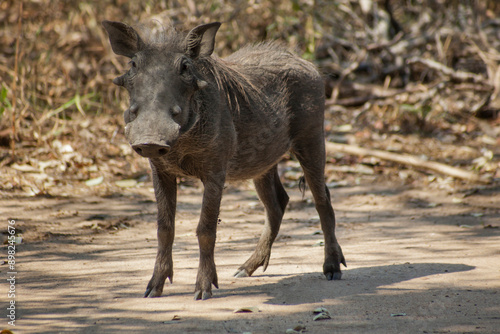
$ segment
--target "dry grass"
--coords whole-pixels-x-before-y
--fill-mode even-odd
[[[138,162],[127,148],[122,135],[121,110],[125,109],[128,98],[124,92],[111,84],[112,78],[125,70],[126,60],[112,55],[106,35],[100,24],[103,19],[119,20],[129,23],[171,20],[179,29],[189,29],[198,24],[217,20],[224,22],[217,39],[217,53],[223,57],[245,44],[266,39],[283,39],[306,58],[317,62],[329,79],[328,84],[334,95],[329,101],[330,121],[334,125],[356,122],[374,132],[450,131],[461,124],[475,131],[482,131],[473,116],[495,118],[500,108],[500,52],[499,20],[500,6],[496,1],[448,1],[446,6],[435,0],[388,1],[392,4],[390,12],[397,25],[391,23],[383,1],[372,1],[374,7],[368,12],[364,12],[357,1],[339,0],[292,0],[204,1],[190,0],[138,1],[111,0],[78,2],[59,0],[18,1],[8,0],[0,2],[0,168],[8,166],[29,166],[47,173],[51,181],[28,181],[17,172],[5,171],[1,185],[3,189],[23,188],[27,184],[40,190],[68,179],[83,180],[107,173],[120,176],[128,169],[127,175],[143,172],[144,162]],[[451,80],[441,72],[418,63],[406,62],[412,57],[434,60],[454,71],[463,71],[481,75],[483,83]],[[374,100],[368,99],[359,105],[345,106],[346,98],[357,98],[381,92]],[[70,144],[75,155],[70,159],[61,147]],[[40,162],[60,161],[52,165],[41,168]]]

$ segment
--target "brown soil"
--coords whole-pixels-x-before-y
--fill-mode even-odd
[[[182,186],[179,197],[174,255],[175,278],[172,285],[167,284],[162,298],[141,298],[153,269],[156,251],[155,204],[150,182],[144,182],[135,187],[118,190],[105,197],[94,195],[90,189],[86,196],[20,197],[2,198],[0,204],[6,230],[7,219],[15,219],[17,231],[23,238],[16,251],[16,327],[8,327],[6,317],[2,326],[11,328],[16,333],[55,333],[59,332],[118,333],[144,332],[155,333],[283,333],[292,328],[303,328],[310,333],[498,333],[500,326],[500,194],[498,186],[462,188],[451,191],[393,184],[373,185],[362,183],[332,190],[338,222],[337,234],[348,263],[341,281],[326,281],[322,274],[323,248],[317,244],[322,240],[317,214],[307,191],[304,198],[296,188],[288,189],[291,199],[279,236],[274,246],[270,264],[266,272],[258,270],[253,277],[236,279],[231,275],[252,252],[262,228],[263,208],[249,184],[227,187],[223,202],[216,249],[216,260],[220,287],[209,301],[193,301],[193,293],[198,261],[198,250],[195,232],[201,199],[198,185]],[[322,306],[330,312],[332,319],[313,321],[313,310]],[[9,267],[4,263],[0,268],[3,283]],[[240,308],[250,308],[254,312],[234,313]],[[7,296],[6,284],[2,284],[1,296]]]

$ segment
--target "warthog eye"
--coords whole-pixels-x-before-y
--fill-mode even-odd
[[[133,60],[132,59],[129,63],[131,67],[129,71],[128,70],[129,75],[133,77],[133,75],[134,77],[137,71],[137,62]]]
[[[179,67],[179,74],[182,75],[190,75],[191,73],[191,71],[190,70],[192,65],[188,59],[184,57],[181,61]]]
[[[183,73],[189,68],[189,64],[188,64],[185,62],[184,61],[181,65],[181,67],[180,72]]]

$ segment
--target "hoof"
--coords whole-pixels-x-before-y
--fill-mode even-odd
[[[248,277],[250,276],[246,270],[244,269],[240,269],[232,276],[238,278],[244,277]]]
[[[332,280],[341,280],[342,274],[341,272],[335,272],[333,273],[329,272],[325,274],[326,277],[328,281]]]
[[[157,290],[152,288],[148,288],[145,293],[144,296],[144,298],[151,298],[160,297],[162,295],[162,291]]]
[[[203,293],[201,290],[197,291],[196,291],[194,295],[194,300],[206,300],[212,297],[212,293],[207,291],[203,291]]]

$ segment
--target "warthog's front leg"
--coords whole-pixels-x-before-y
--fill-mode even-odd
[[[173,275],[172,246],[174,239],[175,222],[176,200],[176,177],[157,170],[151,163],[154,186],[158,209],[158,230],[157,234],[158,238],[158,248],[155,266],[153,275],[147,287],[144,297],[158,297],[162,294],[165,281],[168,277],[172,283]]]
[[[202,206],[200,219],[197,231],[200,253],[199,265],[195,288],[194,300],[205,299],[212,297],[212,284],[218,289],[218,282],[216,268],[214,260],[214,251],[216,236],[217,224],[225,178],[225,173],[213,174],[203,179],[204,189]]]

